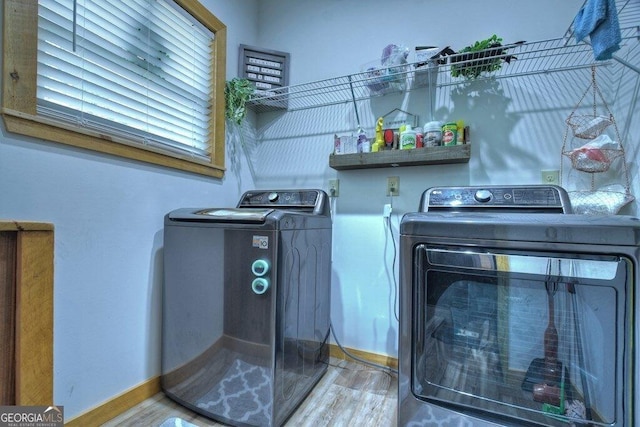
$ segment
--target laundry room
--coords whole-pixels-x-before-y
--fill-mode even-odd
[[[132,87],[131,80],[106,78],[89,65],[82,71],[98,76],[99,89],[55,89],[61,75],[58,48],[75,58],[116,57],[78,29],[93,19],[115,34],[121,34],[85,0],[3,1],[2,114],[0,150],[0,252],[3,336],[12,342],[1,354],[3,406],[64,408],[64,420],[71,425],[102,425],[153,397],[165,394],[197,413],[190,374],[213,369],[199,352],[217,362],[251,346],[250,361],[267,367],[274,417],[242,422],[246,425],[350,424],[341,417],[303,418],[297,406],[345,362],[385,378],[386,390],[367,394],[384,414],[370,415],[380,425],[445,425],[449,414],[462,423],[478,418],[494,425],[564,425],[565,384],[594,425],[632,426],[638,419],[639,373],[625,370],[640,357],[629,345],[640,336],[627,307],[639,302],[633,288],[613,280],[637,275],[636,254],[619,225],[632,235],[639,197],[640,0],[439,1],[273,0],[165,0],[132,2],[167,5],[184,25],[185,38],[210,37],[203,67],[210,80],[193,71],[188,78],[202,83],[182,112],[169,94],[167,104],[131,110],[182,123],[153,137],[153,123],[133,136],[98,113],[72,114],[75,105],[96,105],[91,96],[103,89],[110,106],[132,104],[111,91],[111,84]],[[458,358],[486,332],[513,339],[489,352],[480,388],[492,387],[486,370],[519,371],[512,390],[531,394],[545,382],[542,401],[513,402],[509,409],[432,391],[431,387],[455,389],[465,396],[476,392],[459,385],[463,375],[444,362]],[[476,237],[461,235],[469,227],[441,208],[497,199],[527,215],[605,217],[591,238],[583,222],[560,219],[554,227],[534,229],[515,219],[486,224]],[[127,38],[130,67],[152,73],[177,54],[157,44],[153,64],[138,51],[161,13],[141,22],[121,21],[136,33]],[[278,400],[291,391],[287,356],[291,334],[297,334],[295,366],[312,378],[294,405]],[[294,281],[313,274],[323,286],[278,297],[269,309],[252,301],[289,287],[275,280],[276,274]],[[478,306],[463,315],[456,311],[459,297],[488,299],[498,321],[488,320]],[[361,377],[344,387],[354,394],[323,394],[357,411]],[[229,91],[249,81],[248,103],[230,112]],[[237,422],[233,415],[213,416],[203,409],[193,421],[197,426]],[[141,84],[138,95],[171,92],[183,85],[163,76],[155,90]],[[431,266],[440,272],[437,290],[413,294],[413,281],[432,280]],[[438,319],[459,322],[477,314],[446,339],[434,325]],[[556,357],[554,386],[531,367]],[[421,416],[424,401],[437,407],[435,419],[398,417],[398,410]],[[413,297],[440,298],[443,304],[423,313]],[[555,355],[544,330],[554,319],[560,344]],[[435,209],[445,218],[424,226],[419,215]],[[598,12],[608,17],[605,36],[594,35]],[[185,131],[206,136],[197,142],[178,142]],[[13,285],[25,278],[41,284],[28,291]],[[224,323],[246,329],[231,340]],[[184,323],[174,329],[167,316],[174,311]],[[480,292],[475,281],[496,286],[494,291]],[[606,252],[584,249],[607,240]],[[521,241],[515,233],[532,238],[529,245],[503,243]],[[446,371],[450,384],[428,377]],[[508,307],[521,307],[528,325]],[[235,281],[249,284],[242,292],[231,289]],[[459,230],[448,239],[437,228]],[[164,418],[142,423],[166,427]],[[197,358],[199,365],[173,371]],[[249,249],[235,245],[246,235]],[[536,337],[535,345],[524,341],[527,333]],[[544,404],[547,414],[530,414]],[[43,18],[49,12],[67,21]],[[172,36],[183,34],[170,22]],[[296,235],[296,227],[315,229]],[[28,248],[34,234],[37,252]],[[29,382],[27,372],[42,372]],[[486,394],[486,402],[503,398]],[[51,34],[46,44],[37,35]],[[325,375],[318,362],[330,365]]]

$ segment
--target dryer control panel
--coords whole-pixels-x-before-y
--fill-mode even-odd
[[[462,187],[434,187],[429,189],[423,194],[420,205],[420,212],[435,211],[481,211],[494,212],[498,210],[513,211],[511,210],[538,212],[570,213],[570,204],[567,194],[561,187],[549,185],[534,185],[530,186],[506,186]]]

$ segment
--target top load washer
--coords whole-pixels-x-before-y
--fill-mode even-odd
[[[639,278],[640,220],[627,216],[591,216],[562,213],[566,194],[560,187],[536,186],[496,187],[440,187],[424,191],[419,212],[405,214],[400,225],[400,318],[398,426],[554,426],[581,425],[630,427],[637,425],[639,372],[634,368],[639,356],[634,342],[639,342],[640,334],[634,309],[639,303],[636,288]]]
[[[327,194],[320,190],[246,191],[235,208],[185,208],[172,211],[165,216],[164,243],[164,276],[161,381],[164,392],[171,398],[201,414],[232,425],[276,426],[285,421],[326,371],[328,359],[331,261],[331,221]]]

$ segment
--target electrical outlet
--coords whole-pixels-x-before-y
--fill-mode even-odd
[[[543,184],[552,185],[559,185],[559,170],[542,170],[541,173],[541,179]]]
[[[395,176],[396,177],[388,177],[387,180],[387,196],[399,196],[399,177]]]
[[[332,197],[338,197],[339,195],[339,179],[331,179],[333,180],[329,180],[329,196]]]

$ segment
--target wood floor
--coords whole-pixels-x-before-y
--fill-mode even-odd
[[[289,419],[284,426],[311,426],[315,427],[330,426],[353,426],[364,425],[386,427],[396,426],[397,397],[397,376],[362,364],[331,357],[327,372],[305,400]],[[205,417],[198,415],[174,402],[160,393],[102,425],[108,427],[125,427],[134,426],[157,427],[170,417],[178,417],[198,426],[224,426]]]

